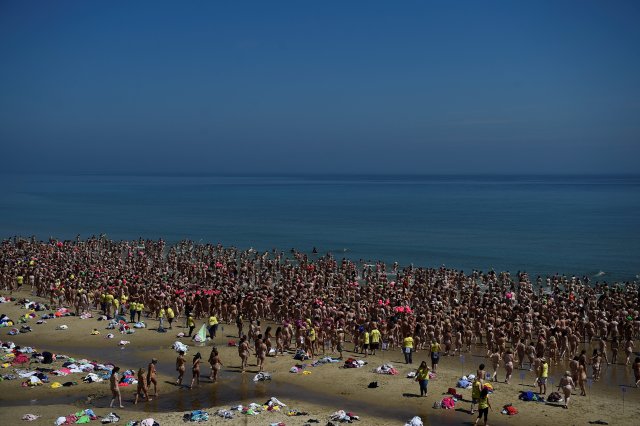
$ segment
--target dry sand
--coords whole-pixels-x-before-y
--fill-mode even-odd
[[[134,387],[122,388],[124,409],[109,410],[109,387],[107,382],[88,384],[81,383],[82,373],[66,376],[57,381],[78,381],[79,385],[67,388],[51,389],[49,385],[32,388],[20,387],[21,379],[0,382],[0,425],[28,424],[20,419],[24,413],[31,413],[43,416],[30,424],[52,425],[57,417],[69,414],[84,408],[92,408],[99,417],[113,411],[121,416],[120,424],[149,417],[156,419],[162,426],[182,424],[183,413],[196,409],[204,409],[212,414],[218,409],[251,402],[262,403],[274,395],[292,408],[308,412],[308,416],[288,417],[281,413],[264,413],[250,417],[239,414],[235,419],[227,420],[212,416],[206,424],[247,424],[266,425],[283,422],[287,425],[304,425],[308,419],[318,419],[325,426],[330,414],[339,409],[353,412],[360,416],[362,425],[400,425],[417,415],[427,424],[472,424],[476,418],[469,413],[470,402],[459,402],[454,410],[439,410],[432,408],[434,402],[440,400],[449,387],[454,387],[460,375],[474,372],[478,364],[487,360],[476,354],[464,354],[464,364],[459,356],[441,359],[437,378],[429,382],[429,397],[420,398],[417,383],[405,377],[412,369],[405,365],[400,351],[385,351],[367,358],[368,365],[359,369],[342,369],[340,363],[307,368],[309,375],[289,373],[289,369],[298,362],[289,355],[267,358],[265,369],[273,375],[273,381],[254,383],[255,357],[251,358],[248,373],[240,373],[237,349],[225,345],[238,332],[235,326],[225,325],[216,340],[224,365],[219,382],[214,384],[208,381],[209,367],[205,362],[202,369],[203,378],[200,386],[194,390],[176,388],[174,366],[176,354],[171,347],[182,327],[175,327],[167,333],[156,333],[157,320],[146,320],[150,328],[137,330],[133,335],[121,335],[116,330],[114,339],[104,339],[105,335],[114,330],[105,330],[106,324],[93,318],[84,320],[76,317],[63,317],[37,326],[34,319],[28,322],[34,332],[8,337],[8,329],[0,329],[0,340],[81,358],[117,364],[124,370],[145,367],[152,356],[159,359],[159,398],[133,406]],[[589,421],[602,420],[612,425],[636,424],[640,415],[640,390],[629,386],[632,381],[631,368],[621,365],[605,367],[602,381],[594,384],[588,397],[573,396],[569,411],[556,405],[518,401],[518,390],[533,390],[534,374],[525,370],[525,380],[520,380],[520,371],[516,370],[511,384],[497,383],[491,401],[490,424],[565,425],[587,425]],[[372,370],[382,363],[391,363],[400,371],[399,376],[376,375]],[[200,347],[186,338],[181,340],[189,346],[188,359],[199,350],[207,360],[212,343]],[[15,319],[26,312],[12,303],[0,304],[0,312]],[[507,402],[515,405],[520,414],[510,417],[499,413]],[[567,365],[551,366],[551,378],[557,381]],[[414,368],[422,360],[428,360],[428,353],[420,351],[414,354]],[[459,390],[465,400],[470,400],[470,390]],[[130,340],[130,344],[122,348],[117,344],[121,339]],[[371,381],[377,381],[380,387],[373,389],[366,388]],[[621,385],[627,385],[623,408]],[[61,323],[68,325],[69,330],[55,330]],[[103,334],[96,336],[90,335],[95,327]],[[14,296],[34,299],[25,292]],[[0,369],[0,374],[10,374],[12,369]],[[185,383],[192,379],[188,368]],[[504,379],[504,369],[499,373]]]

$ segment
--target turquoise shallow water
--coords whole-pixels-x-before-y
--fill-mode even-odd
[[[163,238],[170,242],[185,238],[246,248],[287,250],[293,247],[309,252],[315,245],[321,253],[328,251],[355,259],[396,261],[423,266],[446,266],[468,270],[472,269],[525,270],[534,275],[559,273],[594,276],[602,271],[606,280],[633,280],[640,271],[640,176],[233,176],[130,176],[0,175],[3,189],[0,193],[0,236],[6,238],[14,235],[67,238],[105,233],[112,239]]]

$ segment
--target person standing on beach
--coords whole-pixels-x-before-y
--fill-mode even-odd
[[[428,392],[429,371],[431,371],[427,365],[426,361],[422,361],[416,373],[415,380],[419,383],[420,389],[420,396],[426,397]]]
[[[539,395],[546,395],[547,390],[546,386],[548,375],[548,364],[545,358],[541,356],[540,360],[540,364],[538,368],[538,380],[537,380],[539,388]]]
[[[473,381],[472,386],[472,391],[471,414],[475,414],[475,405],[479,403],[481,393],[482,389],[482,381],[479,376],[476,376]]]
[[[148,366],[147,379],[147,385],[148,389],[153,383],[154,392],[153,397],[158,396],[157,385],[156,370],[156,366],[158,362],[157,358],[153,358],[149,364]]]
[[[410,335],[406,335],[403,341],[403,351],[406,365],[407,364],[412,364],[413,341],[413,337]]]
[[[116,366],[112,370],[110,378],[110,389],[112,393],[112,399],[109,407],[112,408],[115,401],[118,400],[120,408],[123,408],[120,390],[118,385],[119,383],[119,377],[118,373],[120,370],[120,368]]]
[[[440,344],[436,341],[438,340],[433,339],[430,346],[430,355],[432,367],[432,369],[435,373],[437,371],[437,367],[439,362],[441,349]]]
[[[189,332],[187,337],[191,337],[193,332],[195,328],[195,322],[193,316],[193,314],[189,314],[188,318],[187,319],[187,325],[189,329]]]
[[[376,350],[378,350],[380,346],[381,336],[381,334],[377,327],[376,323],[372,323],[372,329],[370,333],[370,345],[371,353],[372,355],[376,355]]]
[[[213,313],[212,313],[208,320],[208,329],[210,337],[213,340],[216,336],[218,325],[218,321],[217,316]]]
[[[175,314],[173,310],[170,306],[166,306],[165,308],[169,325],[169,329],[172,329],[172,324],[174,320],[175,316]]]
[[[370,334],[366,326],[363,333],[363,337],[362,352],[363,353],[365,358],[368,356],[370,344]]]
[[[184,351],[180,351],[178,356],[176,360],[176,370],[178,373],[178,377],[175,385],[182,386],[184,375],[186,368],[186,361],[184,357],[185,352]]]

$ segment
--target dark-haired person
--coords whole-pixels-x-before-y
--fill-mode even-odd
[[[119,374],[120,368],[116,366],[112,370],[110,378],[110,389],[112,393],[112,399],[110,404],[110,408],[112,408],[115,401],[118,400],[120,408],[123,408],[121,395],[119,387]]]
[[[488,392],[488,388],[483,388],[481,391],[480,396],[478,400],[478,404],[479,410],[478,417],[474,425],[478,425],[478,424],[482,417],[484,417],[484,426],[488,426],[488,413],[491,406],[489,399]]]

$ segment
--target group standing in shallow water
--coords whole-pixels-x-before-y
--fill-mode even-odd
[[[572,382],[562,386],[580,387],[580,395],[586,395],[585,383],[589,374],[597,381],[606,367],[621,361],[629,367],[640,330],[638,283],[632,282],[608,284],[603,282],[591,283],[589,278],[567,277],[558,274],[532,281],[526,272],[465,272],[453,269],[402,267],[395,263],[355,261],[294,251],[286,254],[278,251],[259,252],[184,241],[170,247],[162,240],[111,241],[103,236],[65,241],[5,240],[0,247],[0,288],[11,291],[27,288],[37,295],[48,299],[51,307],[68,306],[78,314],[95,308],[110,316],[118,314],[161,321],[160,328],[183,318],[192,335],[197,321],[206,321],[209,335],[215,336],[218,325],[234,323],[238,326],[240,369],[245,372],[253,349],[260,372],[266,359],[296,348],[306,352],[311,358],[328,353],[341,355],[350,341],[354,352],[369,355],[380,349],[402,349],[409,364],[415,351],[429,350],[432,371],[436,371],[440,357],[469,352],[475,344],[485,346],[494,380],[498,379],[501,364],[508,383],[515,367],[536,370],[536,384],[545,392],[549,365],[567,364]],[[176,361],[177,383],[182,385],[187,363],[183,353]],[[217,380],[221,364],[218,354],[210,354],[211,380]],[[192,386],[199,384],[200,358],[193,360]],[[156,396],[155,368],[150,365],[146,375],[147,389],[153,383]],[[640,364],[637,358],[632,365],[636,385],[640,387]],[[275,322],[277,331],[262,329],[261,321]],[[595,343],[591,358],[585,353]]]

